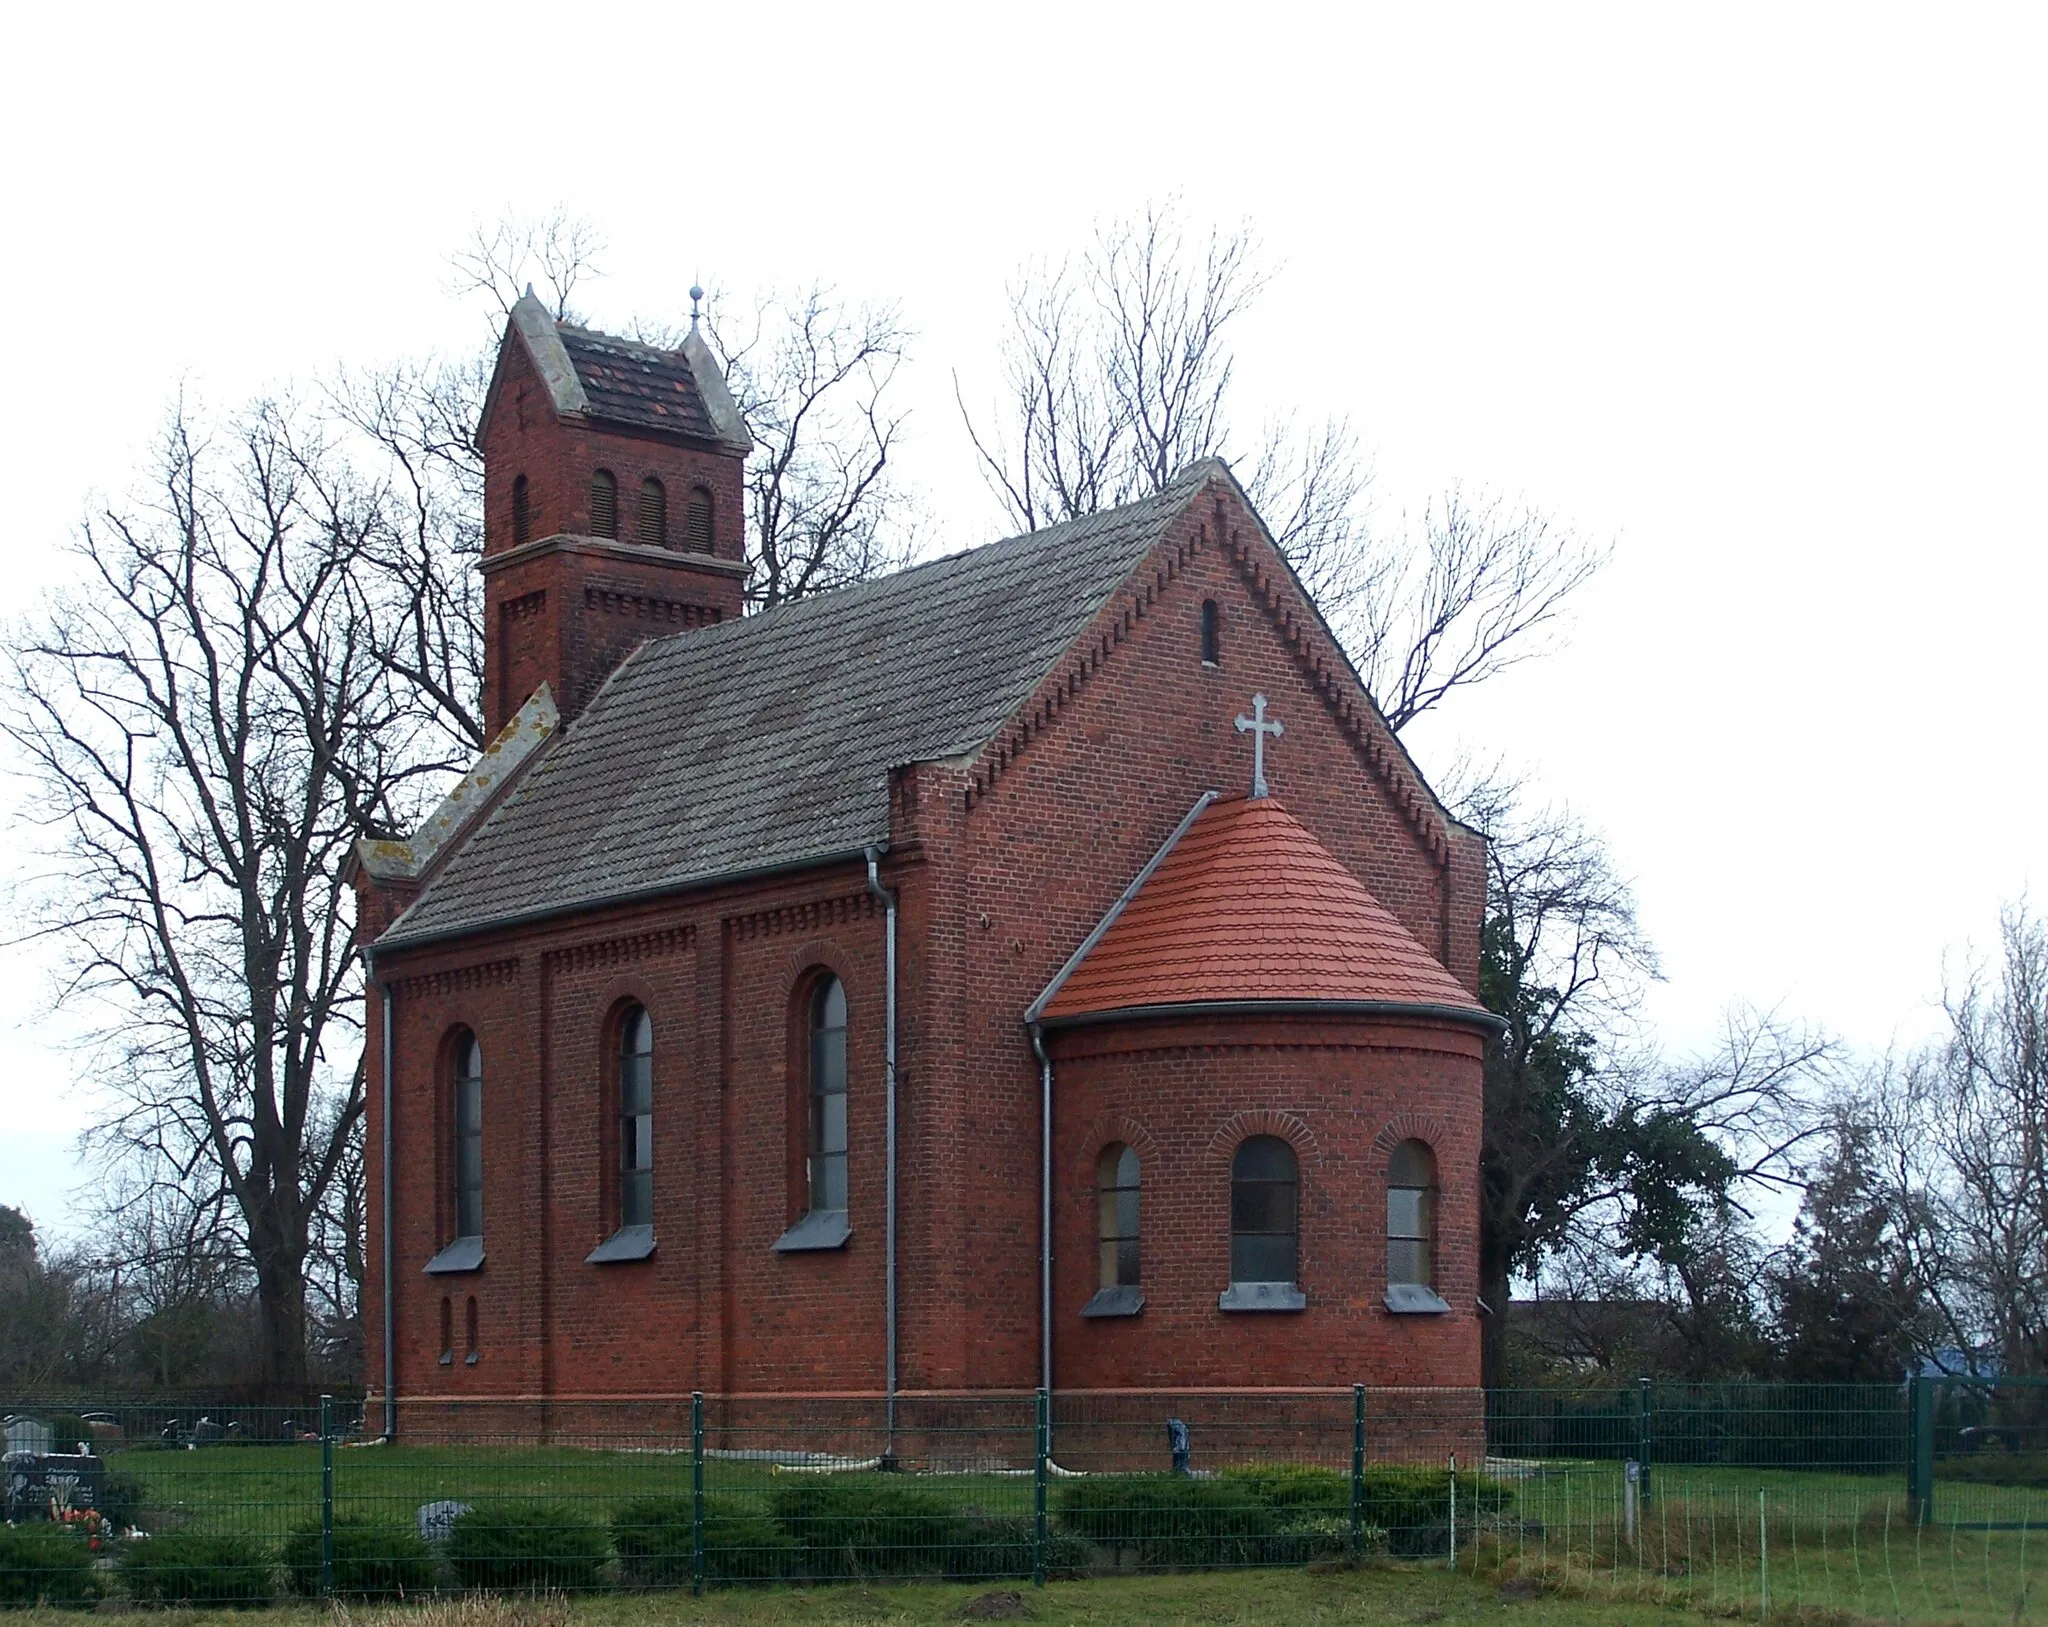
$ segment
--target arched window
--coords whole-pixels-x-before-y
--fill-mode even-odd
[[[1412,1138],[1394,1147],[1388,1165],[1387,1276],[1389,1288],[1407,1285],[1433,1288],[1433,1257],[1436,1162],[1428,1145]]]
[[[692,489],[686,513],[685,546],[688,550],[707,553],[713,550],[713,498],[708,488],[699,486]]]
[[[453,1185],[455,1232],[459,1239],[480,1239],[483,1234],[483,1071],[480,1047],[474,1035],[465,1032],[456,1040],[453,1076],[454,1180]]]
[[[450,1296],[443,1296],[440,1303],[440,1317],[439,1321],[441,1350],[438,1365],[449,1366],[453,1363],[453,1337],[452,1302]]]
[[[613,473],[599,468],[591,479],[589,507],[591,534],[603,538],[616,539],[618,532],[617,483]]]
[[[837,977],[827,977],[817,988],[811,1003],[809,1059],[810,1122],[808,1188],[810,1211],[844,1211],[847,1207],[847,1067],[846,1042],[847,1008],[843,986]]]
[[[1203,601],[1201,609],[1201,659],[1206,664],[1220,664],[1220,634],[1218,606],[1213,599]]]
[[[1298,1249],[1298,1164],[1292,1147],[1280,1137],[1264,1135],[1249,1138],[1238,1146],[1232,1162],[1231,1213],[1231,1280],[1233,1284],[1292,1284],[1296,1281]]]
[[[1136,1152],[1126,1144],[1114,1143],[1104,1149],[1098,1161],[1099,1286],[1104,1289],[1137,1286],[1140,1280],[1139,1220],[1140,1162]]]
[[[619,1094],[619,1224],[623,1227],[652,1226],[652,1023],[645,1009],[636,1005],[628,1009],[619,1028],[618,1086]]]
[[[643,544],[660,546],[666,543],[667,510],[665,489],[661,481],[651,475],[642,480],[637,517],[636,540]]]
[[[478,1360],[478,1302],[475,1295],[467,1296],[466,1307],[466,1348],[465,1365],[475,1365]]]
[[[512,490],[512,528],[514,545],[522,545],[531,540],[531,519],[528,477],[521,474],[514,478]]]

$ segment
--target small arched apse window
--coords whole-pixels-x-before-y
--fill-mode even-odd
[[[1433,1288],[1433,1243],[1437,1164],[1430,1148],[1422,1141],[1410,1139],[1393,1148],[1388,1168],[1387,1274],[1390,1287],[1405,1285]]]
[[[809,1123],[808,1199],[811,1212],[844,1211],[847,1207],[847,1003],[841,980],[828,976],[818,985],[811,1000],[809,1028]]]
[[[1098,1161],[1099,1288],[1136,1287],[1140,1281],[1140,1252],[1139,1243],[1140,1161],[1134,1149],[1119,1142],[1105,1147]]]
[[[481,1238],[483,1234],[483,1071],[480,1047],[473,1033],[460,1033],[455,1044],[452,1085],[454,1142],[453,1155],[453,1202],[456,1237]]]
[[[640,488],[636,530],[636,540],[643,544],[660,546],[666,543],[667,512],[665,488],[660,480],[650,475],[644,479]]]
[[[619,1026],[618,1085],[619,1121],[619,1226],[652,1226],[653,1161],[652,1112],[652,1022],[643,1006],[628,1007]]]
[[[514,545],[523,545],[531,540],[532,526],[529,483],[527,477],[522,474],[515,477],[512,488],[512,538]]]
[[[1280,1137],[1265,1135],[1248,1138],[1237,1149],[1232,1162],[1231,1213],[1231,1283],[1291,1284],[1296,1280],[1298,1249],[1298,1165],[1293,1148]]]
[[[609,470],[600,469],[594,473],[591,481],[589,506],[591,534],[601,538],[616,539],[618,532],[617,481]]]
[[[686,511],[685,546],[690,551],[709,553],[713,550],[713,496],[707,488],[699,486],[692,489]]]
[[[1203,601],[1201,609],[1201,660],[1208,665],[1220,665],[1220,617],[1216,601],[1209,599]]]

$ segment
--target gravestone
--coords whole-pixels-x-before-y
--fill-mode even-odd
[[[187,1438],[188,1446],[198,1446],[212,1444],[221,1441],[226,1433],[222,1426],[214,1421],[208,1416],[202,1416],[193,1426]]]
[[[437,1546],[446,1542],[457,1519],[471,1511],[471,1506],[454,1500],[442,1500],[421,1505],[417,1511],[416,1520],[419,1534],[424,1541]]]
[[[1190,1433],[1184,1421],[1174,1416],[1166,1421],[1172,1464],[1171,1472],[1176,1475],[1185,1476],[1191,1474],[1191,1452]]]
[[[5,1492],[4,1497],[5,1517],[10,1521],[55,1517],[69,1511],[96,1508],[104,1470],[103,1460],[91,1455],[9,1452],[4,1457]]]
[[[52,1426],[40,1420],[24,1415],[10,1415],[5,1419],[6,1441],[5,1450],[7,1454],[26,1453],[45,1454],[53,1450]]]

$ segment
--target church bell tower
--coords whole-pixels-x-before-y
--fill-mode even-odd
[[[483,701],[487,733],[494,734],[544,682],[566,722],[577,713],[639,642],[740,615],[745,574],[742,470],[752,444],[720,369],[693,321],[682,347],[671,352],[557,321],[529,290],[510,314],[477,433],[485,470],[485,665]]]

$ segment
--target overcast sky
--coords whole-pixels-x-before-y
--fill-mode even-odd
[[[1375,453],[1380,520],[1390,526],[1452,480],[1500,490],[1618,544],[1559,653],[1459,702],[1413,738],[1427,771],[1466,748],[1507,757],[1608,836],[1666,964],[1649,1012],[1674,1049],[1703,1046],[1731,1001],[1781,1007],[1873,1052],[1929,1032],[1943,978],[1992,945],[2000,904],[2044,883],[2041,618],[2048,360],[2047,26],[2040,8],[1728,7],[1154,7],[1042,4],[974,7],[36,7],[14,19],[4,129],[10,249],[0,259],[11,385],[0,393],[0,473],[9,504],[0,608],[14,618],[68,569],[61,549],[94,495],[124,488],[177,392],[221,408],[343,364],[475,347],[481,319],[451,293],[447,258],[476,221],[564,206],[599,229],[608,276],[583,301],[599,325],[681,319],[693,275],[733,292],[824,278],[854,297],[894,300],[917,335],[906,468],[950,548],[1000,531],[951,406],[952,371],[985,400],[1006,282],[1024,260],[1083,248],[1096,222],[1178,194],[1190,219],[1252,225],[1281,274],[1238,338],[1247,408],[1348,413]],[[34,954],[16,952],[0,990],[0,1196],[61,1230],[80,1108]]]

